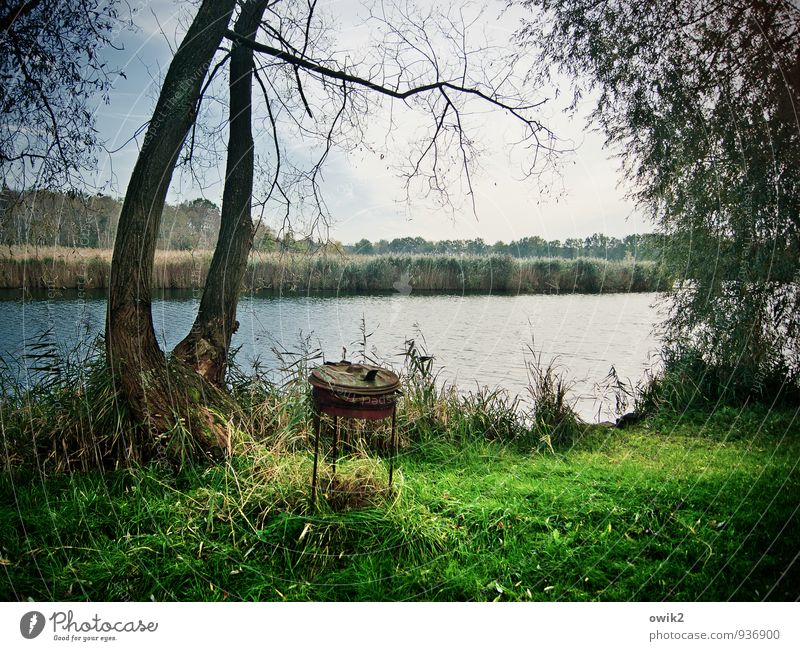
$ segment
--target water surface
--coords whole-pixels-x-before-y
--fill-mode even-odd
[[[248,295],[241,298],[238,313],[240,326],[231,343],[240,349],[237,359],[246,368],[257,362],[269,370],[278,366],[273,347],[298,350],[304,338],[331,360],[339,360],[345,347],[349,359],[359,359],[362,316],[366,325],[368,352],[377,359],[399,367],[406,341],[413,338],[432,354],[444,380],[456,382],[462,391],[479,386],[502,387],[525,398],[528,379],[525,361],[530,358],[530,345],[547,361],[555,359],[567,377],[575,383],[573,391],[579,413],[589,421],[598,418],[597,386],[614,366],[619,376],[636,381],[651,364],[658,342],[652,330],[660,318],[654,305],[659,295],[646,293],[590,295],[407,295],[398,294],[372,296],[298,296]],[[19,357],[30,350],[30,341],[49,327],[64,349],[92,339],[104,329],[105,293],[72,293],[28,295],[23,301],[10,292],[0,295],[0,357]],[[159,340],[167,350],[176,344],[191,327],[200,299],[190,292],[163,293],[153,304],[154,321]]]

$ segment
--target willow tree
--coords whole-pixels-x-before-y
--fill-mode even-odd
[[[236,326],[236,306],[253,238],[252,208],[254,167],[252,79],[260,88],[261,122],[270,130],[273,149],[269,167],[271,179],[261,200],[263,206],[280,205],[290,219],[291,196],[311,197],[317,219],[326,219],[319,181],[323,164],[332,148],[360,142],[378,96],[400,102],[428,116],[430,132],[412,148],[406,172],[408,182],[423,178],[428,191],[445,198],[449,192],[447,171],[458,170],[471,190],[470,171],[477,145],[465,130],[465,107],[476,101],[509,114],[522,130],[521,142],[530,146],[533,159],[552,150],[552,135],[536,118],[537,103],[523,101],[508,61],[488,60],[495,56],[489,47],[469,48],[463,13],[439,15],[436,11],[382,10],[370,17],[384,34],[373,63],[351,64],[352,56],[337,57],[323,18],[318,15],[314,0],[305,5],[264,0],[246,0],[237,8],[234,0],[204,0],[170,65],[126,193],[113,254],[107,320],[107,356],[123,402],[159,443],[167,435],[166,448],[176,455],[213,454],[228,443],[216,415],[227,403],[224,384],[230,340]],[[213,76],[229,61],[228,146],[220,232],[194,327],[169,356],[157,344],[151,312],[151,279],[157,235],[167,190],[182,148],[193,149],[194,137],[185,145]],[[308,169],[288,168],[284,126],[293,124],[305,138],[318,140],[320,154]],[[430,33],[432,23],[440,27],[438,37]]]
[[[593,117],[621,157],[633,196],[668,237],[666,252],[677,282],[665,331],[667,362],[690,373],[686,378],[705,398],[741,400],[753,396],[771,400],[787,388],[796,393],[800,388],[800,86],[800,9],[788,0],[656,0],[522,0],[532,14],[518,34],[523,48],[540,48],[544,72],[554,65],[575,81],[576,99],[589,90],[596,101]]]
[[[218,240],[210,266],[195,323],[189,333],[175,348],[174,355],[191,366],[204,378],[218,387],[224,386],[228,352],[232,336],[237,327],[236,306],[254,236],[254,224],[251,218],[254,168],[254,145],[252,129],[252,82],[254,61],[253,49],[233,39],[230,55],[229,114],[229,133],[220,230]],[[251,40],[255,37],[269,0],[247,0],[232,33],[244,39]]]
[[[166,359],[156,339],[151,310],[151,283],[156,244],[163,209],[172,174],[185,139],[194,121],[202,87],[215,54],[220,46],[234,10],[235,0],[206,0],[200,7],[169,67],[141,149],[129,182],[120,215],[112,258],[106,326],[106,346],[107,358],[122,401],[145,426],[154,433],[168,432],[176,425],[176,419],[183,418],[201,450],[210,451],[224,443],[216,434],[213,417],[200,403],[213,403],[219,396],[206,396],[203,386],[190,370]]]

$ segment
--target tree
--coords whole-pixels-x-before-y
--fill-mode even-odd
[[[486,255],[488,252],[488,248],[483,239],[481,238],[476,238],[476,239],[465,241],[465,252],[469,255],[476,255],[474,256]]]
[[[565,248],[567,257],[572,259],[580,257],[583,253],[583,241],[578,238],[567,238],[564,243]]]
[[[371,242],[367,238],[363,238],[354,244],[352,248],[353,248],[354,253],[362,255],[370,255],[374,253],[374,248]]]
[[[175,454],[208,453],[227,445],[224,435],[207,406],[220,402],[225,398],[209,383],[178,359],[166,359],[157,342],[151,313],[151,285],[156,243],[167,191],[180,151],[193,123],[203,84],[214,56],[221,43],[234,9],[235,0],[204,0],[169,67],[138,158],[131,175],[120,215],[112,259],[107,312],[106,337],[107,360],[121,399],[136,420],[152,432],[163,434],[174,429],[177,420],[182,418],[192,438],[177,441]]]
[[[136,419],[157,435],[174,434],[165,447],[175,455],[211,454],[228,443],[216,413],[230,405],[223,390],[230,338],[236,327],[236,305],[253,238],[251,207],[253,190],[252,79],[257,80],[274,145],[270,184],[263,203],[275,199],[289,211],[293,196],[312,201],[318,221],[326,219],[318,182],[322,166],[332,147],[361,141],[365,118],[379,95],[425,110],[431,117],[431,132],[414,151],[407,173],[408,182],[423,176],[429,192],[441,198],[448,196],[447,169],[461,169],[471,192],[470,169],[476,146],[464,129],[464,107],[474,100],[508,113],[523,129],[522,142],[531,145],[534,155],[552,152],[551,134],[536,118],[536,103],[522,101],[510,70],[501,74],[472,66],[471,59],[487,54],[486,48],[467,51],[463,24],[453,19],[444,22],[442,37],[459,55],[449,63],[438,54],[428,31],[434,13],[419,16],[406,11],[372,16],[386,30],[379,60],[364,73],[324,50],[328,42],[313,1],[306,5],[249,0],[241,4],[233,30],[227,28],[235,9],[235,0],[204,0],[170,65],[126,193],[113,254],[106,333],[107,355],[121,398]],[[159,348],[154,332],[150,304],[150,282],[156,242],[167,189],[183,145],[195,122],[206,87],[229,58],[230,62],[229,142],[220,231],[197,319],[191,331],[168,358]],[[289,123],[306,138],[320,137],[321,153],[310,169],[298,172],[287,163],[280,128]],[[210,68],[224,37],[232,47]],[[446,152],[455,152],[444,168],[441,160]],[[286,228],[283,239],[292,237],[291,228]],[[290,179],[301,183],[290,188]]]
[[[0,184],[18,191],[33,186],[40,188],[71,188],[84,186],[85,182],[82,172],[93,167],[99,141],[94,126],[93,103],[105,96],[116,74],[98,54],[105,47],[112,47],[115,34],[125,25],[115,0],[20,0],[3,4],[0,10],[0,105],[2,112],[0,123]]]
[[[543,68],[553,64],[576,80],[576,101],[589,89],[598,97],[593,117],[606,133],[608,144],[623,153],[623,167],[635,198],[668,238],[666,251],[671,270],[680,279],[671,297],[672,309],[665,328],[667,358],[673,362],[695,360],[706,397],[743,399],[750,394],[771,399],[779,389],[797,385],[800,374],[800,120],[800,14],[795,3],[784,0],[713,0],[705,4],[689,0],[525,0],[521,3],[534,13],[517,35],[524,47],[541,46]]]
[[[254,236],[254,226],[251,217],[254,165],[254,147],[252,131],[252,98],[253,50],[234,39],[230,55],[229,134],[226,172],[219,237],[209,269],[198,313],[191,331],[176,347],[174,352],[177,357],[190,365],[209,382],[221,387],[224,383],[229,348],[232,335],[237,328],[236,309],[239,294]],[[254,38],[268,4],[268,0],[249,0],[244,3],[233,33],[247,39]]]
[[[509,245],[508,245],[501,241],[496,241],[492,246],[492,253],[499,255],[511,255],[511,251]]]
[[[608,256],[609,243],[610,241],[608,237],[599,233],[595,233],[592,235],[585,238],[583,246],[585,255],[589,257],[603,258],[607,258]]]
[[[196,250],[212,250],[218,235],[220,223],[220,210],[215,204],[204,198],[197,198],[190,201],[184,201],[164,211],[166,216],[162,219],[157,245],[158,249]]]

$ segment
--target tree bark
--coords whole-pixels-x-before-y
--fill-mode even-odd
[[[208,381],[223,388],[231,338],[237,327],[236,310],[240,291],[253,241],[254,231],[251,215],[254,166],[254,159],[251,111],[253,64],[253,50],[235,41],[232,47],[230,63],[230,78],[229,137],[219,237],[209,269],[197,317],[191,331],[175,348],[174,355],[191,366]],[[234,33],[253,40],[269,0],[249,0],[243,6],[234,28]]]
[[[108,362],[121,398],[135,419],[151,430],[162,434],[174,428],[177,419],[188,415],[190,429],[205,432],[207,440],[199,442],[208,450],[216,444],[203,422],[209,419],[207,411],[198,416],[193,407],[203,399],[206,387],[193,378],[198,376],[165,357],[157,342],[151,314],[151,283],[156,242],[166,195],[178,156],[195,117],[197,102],[212,59],[220,44],[233,12],[235,0],[204,0],[170,65],[152,118],[129,183],[120,216],[112,259],[106,325],[106,349]]]

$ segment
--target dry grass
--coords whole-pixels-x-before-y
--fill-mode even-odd
[[[613,262],[597,259],[516,259],[505,256],[360,256],[287,254],[252,252],[245,280],[248,291],[303,292],[313,291],[350,292],[403,291],[403,286],[418,291],[449,292],[594,293],[664,290],[669,285],[660,267],[650,262]],[[0,288],[41,290],[64,289],[101,289],[108,286],[111,256],[110,250],[46,247],[10,247],[0,252]],[[213,252],[206,250],[192,251],[157,251],[152,286],[158,289],[202,289]]]
[[[64,247],[31,247],[13,246],[0,250],[0,288],[19,289],[102,289],[108,286],[112,253],[111,249],[70,248]],[[188,289],[202,287],[212,255],[212,251],[157,251],[154,268],[153,286],[157,288]]]

